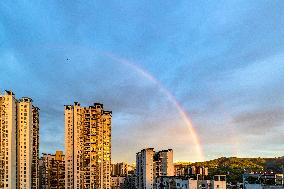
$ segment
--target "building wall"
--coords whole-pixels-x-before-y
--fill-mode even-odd
[[[192,166],[189,164],[188,164],[179,163],[174,165],[174,175],[177,176],[190,176],[195,175],[195,176],[199,175],[200,177],[205,178],[208,176],[208,167],[200,167]]]
[[[16,107],[16,100],[13,93],[7,90],[4,95],[0,95],[0,136],[1,142],[0,146],[1,150],[0,155],[0,188],[11,189],[16,189],[17,183],[17,170],[16,165],[17,159],[16,161],[17,154],[16,156],[17,151],[16,144]]]
[[[183,177],[167,176],[157,177],[155,183],[156,189],[169,189],[173,188],[178,189],[226,189],[226,181],[222,181],[206,180],[194,180]]]
[[[146,175],[143,178],[144,185],[146,186],[146,189],[152,189],[153,187],[153,183],[154,179],[153,170],[154,169],[153,164],[153,159],[154,153],[153,149],[145,149],[147,150],[142,150],[142,159],[143,171],[143,175]]]
[[[143,149],[142,151],[137,153],[136,158],[136,164],[137,184],[137,188],[140,189],[153,189],[154,179],[154,169],[153,171],[154,165],[154,160],[153,162],[154,153],[155,153],[153,148],[146,148],[148,149]]]
[[[146,148],[148,149],[144,149],[137,153],[136,158],[136,170],[137,180],[136,187],[139,189],[150,189],[154,188],[154,184],[156,177],[163,176],[173,176],[174,174],[173,154],[173,150],[170,149],[157,152],[155,152],[153,148]]]
[[[29,189],[38,187],[38,165],[38,154],[38,143],[39,113],[37,108],[36,118],[33,113],[34,107],[32,105],[32,99],[25,97],[17,100],[11,91],[6,91],[2,96],[0,93],[0,146],[1,150],[0,155],[0,188],[25,188]]]
[[[32,172],[31,168],[32,166],[33,150],[32,146],[33,138],[33,123],[32,106],[31,99],[27,98],[22,98],[20,102],[17,105],[17,116],[18,124],[17,129],[18,133],[17,137],[18,143],[18,165],[17,169],[18,175],[18,188],[21,189],[30,189],[32,183],[31,178]]]
[[[214,181],[213,179],[212,184],[212,189],[226,189],[226,182],[224,181]]]
[[[56,151],[56,153],[54,154],[43,154],[43,155],[40,160],[40,167],[41,173],[40,178],[40,189],[61,189],[65,188],[65,159],[62,151]]]
[[[123,185],[125,180],[125,177],[116,176],[112,176],[111,179],[111,189],[123,189]]]
[[[76,188],[81,189],[83,184],[83,178],[80,177],[80,167],[82,163],[80,160],[82,153],[83,148],[80,146],[84,144],[82,143],[84,142],[80,141],[81,129],[80,129],[83,124],[81,119],[82,113],[82,111],[80,107],[76,105],[74,106],[73,117],[73,131],[74,131],[72,144],[71,144],[73,148],[73,179],[74,183],[73,184],[73,188]]]
[[[34,106],[32,108],[33,119],[32,134],[33,132],[32,145],[33,150],[32,153],[32,189],[38,189],[39,187],[39,108]]]
[[[188,185],[188,189],[198,189],[198,184],[197,180],[187,180]]]
[[[174,172],[173,155],[173,150],[171,149],[167,150],[165,150],[158,152],[161,159],[161,176],[174,176]]]
[[[136,184],[136,175],[134,174],[130,174],[126,176],[124,180],[123,187],[123,189],[137,189]]]
[[[66,170],[66,189],[77,188],[91,188],[110,189],[111,185],[111,118],[112,116],[110,111],[104,111],[102,104],[96,103],[92,106],[86,107],[81,107],[80,104],[75,102],[74,105],[65,106],[65,139],[66,161],[65,172]]]
[[[123,162],[121,163],[112,164],[112,176],[127,176],[128,174],[129,169],[129,165],[126,163]]]
[[[73,145],[74,132],[76,132],[73,129],[73,112],[74,114],[73,106],[65,106],[65,149],[65,188],[68,189],[72,189],[73,187],[74,182],[73,173],[73,150],[74,150]]]

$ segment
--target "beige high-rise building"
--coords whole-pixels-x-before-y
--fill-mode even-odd
[[[39,189],[64,189],[65,187],[65,156],[62,151],[56,151],[56,153],[54,154],[43,154],[43,155],[40,160],[40,180]]]
[[[5,91],[5,93],[0,95],[0,149],[1,147],[0,154],[0,189],[16,189],[17,185],[17,158],[16,160],[17,154],[17,145],[16,141],[17,137],[16,138],[17,128],[17,113],[16,109],[17,105],[17,101],[14,95],[11,91]]]
[[[112,174],[110,175],[115,176],[121,176],[119,177],[127,176],[128,174],[129,169],[129,165],[126,163],[122,162],[120,163],[112,164]]]
[[[111,125],[112,111],[104,111],[103,104],[96,103],[92,106],[86,107],[81,107],[79,103],[75,102],[74,105],[66,105],[65,108],[65,189],[75,189],[73,188],[81,189],[85,188],[92,189],[111,189]]]
[[[174,176],[173,152],[173,150],[172,149],[164,150],[157,152],[154,151],[154,148],[148,148],[142,150],[136,154],[136,177],[137,175],[136,185],[137,189],[154,189],[155,187],[154,182],[155,184],[155,179],[160,176]]]
[[[33,116],[33,139],[32,143],[33,150],[32,167],[32,189],[38,189],[39,187],[39,108],[33,106],[32,112]]]
[[[174,176],[174,172],[173,155],[173,150],[171,149],[167,149],[169,150],[164,150],[160,151],[156,154],[157,158],[156,160],[156,164],[160,164],[160,174],[157,176]]]
[[[39,109],[33,106],[31,98],[24,97],[19,100],[16,100],[15,95],[10,91],[5,91],[4,95],[0,95],[0,133],[1,139],[0,175],[0,188],[19,189],[25,189],[38,188],[38,154],[39,116]]]
[[[18,122],[17,129],[18,157],[17,155],[18,160],[17,163],[18,167],[17,171],[18,175],[18,188],[22,189],[27,188],[31,188],[32,180],[31,182],[32,176],[31,178],[32,172],[32,165],[33,151],[32,147],[33,139],[33,113],[32,100],[29,98],[22,98],[17,104],[17,118]]]
[[[154,185],[154,162],[153,158],[155,154],[154,148],[148,148],[142,150],[136,154],[136,177],[137,175],[136,188],[139,189],[153,189]]]

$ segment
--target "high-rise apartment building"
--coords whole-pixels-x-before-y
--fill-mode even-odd
[[[156,169],[157,173],[158,173],[157,176],[174,176],[174,172],[173,155],[173,150],[171,149],[167,149],[169,150],[163,150],[156,153],[154,157],[154,164],[160,168],[161,169]]]
[[[0,95],[0,146],[1,150],[0,151],[0,189],[16,189],[17,185],[17,158],[16,160],[17,154],[17,145],[16,141],[17,137],[17,101],[14,95],[11,91],[5,91],[5,93]]]
[[[38,188],[38,151],[39,147],[38,143],[39,135],[39,108],[32,106],[32,99],[24,97],[19,100],[16,99],[12,91],[5,91],[4,95],[0,95],[0,138],[1,143],[0,146],[1,150],[0,154],[0,188],[4,188],[15,189],[13,188],[23,189]]]
[[[115,176],[119,176],[121,177],[126,176],[128,175],[129,165],[126,163],[123,162],[121,163],[112,164],[112,174],[110,175]]]
[[[33,134],[32,145],[33,149],[32,168],[32,189],[38,189],[39,187],[39,108],[33,106],[32,112],[33,116]]]
[[[152,189],[154,188],[155,178],[159,177],[160,176],[174,176],[173,152],[173,150],[172,149],[156,152],[155,153],[154,148],[148,148],[142,150],[136,154],[136,185],[137,189]]]
[[[38,108],[32,105],[32,99],[26,97],[22,97],[17,103],[17,149],[18,147],[17,154],[17,166],[18,184],[18,188],[23,189],[30,188],[34,188],[34,189],[38,188],[38,169],[37,165],[38,161],[38,153],[39,145],[38,147],[39,127],[39,118],[38,114],[39,114]],[[35,144],[34,142],[35,139]]]
[[[64,189],[65,187],[65,156],[64,156],[62,151],[56,151],[56,153],[54,154],[43,154],[43,155],[40,159],[40,180],[39,189]]]
[[[134,173],[135,166],[127,164],[127,163],[122,162],[120,163],[112,164],[111,183],[111,188],[114,189],[129,189],[127,188],[135,189],[135,177],[132,176],[136,173]]]
[[[155,152],[154,153],[154,148],[146,148],[148,149],[144,149],[136,154],[136,172],[137,180],[136,185],[137,183],[137,189],[153,189],[154,179],[154,163],[153,159]]]
[[[96,103],[92,106],[86,107],[81,107],[79,103],[75,102],[74,105],[66,105],[65,110],[65,181],[66,189],[71,189],[75,188],[80,189],[86,188],[95,189],[110,189],[111,185],[111,122],[112,112],[103,110],[103,104]]]

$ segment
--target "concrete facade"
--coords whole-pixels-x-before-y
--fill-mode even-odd
[[[32,106],[32,98],[24,97],[19,100],[16,99],[12,91],[5,91],[5,93],[0,95],[0,146],[1,150],[0,157],[0,188],[19,189],[25,189],[38,188],[38,153],[39,145],[38,141],[39,137],[39,108]]]
[[[136,154],[136,174],[137,178],[136,185],[137,189],[153,189],[154,187],[155,178],[161,176],[173,176],[174,174],[173,154],[173,150],[170,149],[157,152],[154,151],[154,148],[148,148],[142,150]]]
[[[41,171],[40,178],[40,184],[39,189],[64,189],[65,187],[65,156],[64,156],[62,151],[56,151],[56,153],[54,154],[43,154],[43,155],[40,160],[40,173]]]
[[[90,188],[111,189],[111,125],[112,111],[104,111],[103,104],[96,103],[92,106],[86,107],[81,107],[79,103],[75,102],[74,105],[65,105],[65,151],[66,155],[65,166],[65,181],[66,189],[71,189],[75,188],[79,189],[84,188]]]
[[[226,178],[225,177],[224,175],[218,175],[211,180],[199,180],[183,177],[169,176],[165,176],[157,177],[155,183],[155,188],[158,189],[226,189],[226,179],[220,179],[220,177]],[[219,180],[217,179],[215,178],[219,178]]]
[[[155,152],[154,153],[154,148],[146,148],[148,149],[144,149],[136,154],[136,170],[137,180],[136,185],[137,189],[153,189],[154,179],[154,171],[153,166],[154,168],[154,163],[153,159]]]
[[[33,150],[32,155],[32,189],[38,189],[39,187],[39,108],[34,106],[33,106],[32,110],[33,118],[33,127],[32,131],[33,133],[32,146]]]
[[[123,185],[126,177],[118,176],[112,176],[111,179],[111,189],[123,189],[124,187]]]
[[[0,155],[0,188],[7,189],[16,189],[17,185],[17,169],[16,165],[17,159],[16,160],[17,154],[17,142],[16,144],[17,138],[16,136],[17,132],[17,101],[14,95],[11,91],[7,91],[2,95],[0,95],[0,142],[1,140],[0,147],[1,148]]]
[[[157,154],[158,154],[161,165],[160,167],[161,172],[159,176],[174,176],[174,171],[175,173],[174,169],[173,158],[173,150],[171,149],[167,150],[163,150],[158,152]]]
[[[18,188],[20,189],[31,188],[32,183],[31,178],[32,180],[32,166],[33,150],[32,146],[33,138],[33,129],[32,100],[29,98],[22,98],[17,105],[17,115],[18,125],[17,130],[18,152],[18,170],[17,168],[18,176]]]
[[[130,166],[126,163],[123,162],[121,163],[112,164],[112,176],[117,176],[124,177],[128,175],[128,171],[130,170],[129,167]]]

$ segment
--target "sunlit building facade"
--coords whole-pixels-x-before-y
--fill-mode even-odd
[[[103,104],[96,103],[92,106],[86,107],[81,107],[79,103],[75,102],[74,105],[66,105],[65,108],[65,177],[65,189],[71,189],[75,188],[80,189],[86,188],[95,189],[111,189],[111,124],[112,112],[103,110]]]
[[[136,154],[136,177],[137,175],[136,188],[139,189],[153,189],[154,179],[154,164],[153,159],[155,152],[154,153],[154,148],[146,148],[148,149],[144,149]]]
[[[136,188],[139,189],[153,189],[155,186],[155,179],[160,176],[173,176],[174,174],[173,154],[173,150],[171,149],[161,151],[157,152],[154,151],[154,148],[148,148],[142,150],[136,154]]]
[[[215,175],[213,178],[209,179],[194,179],[189,177],[169,176],[161,176],[156,178],[155,185],[155,189],[174,189],[172,188],[179,189],[226,189],[226,175]],[[256,188],[255,186],[254,189]]]
[[[120,163],[112,164],[112,174],[110,175],[114,176],[118,176],[123,177],[128,175],[128,171],[130,170],[129,166],[130,167],[127,163],[122,162]]]
[[[0,188],[14,188],[23,189],[38,188],[38,153],[39,145],[38,141],[39,137],[39,108],[32,106],[32,98],[24,97],[19,100],[16,99],[12,91],[5,91],[4,95],[0,95],[0,139],[1,143],[0,146],[1,150],[0,155]]]
[[[17,131],[17,101],[14,95],[11,91],[5,91],[5,93],[0,95],[0,150],[0,188],[11,189],[16,189],[17,185],[17,158],[16,160],[17,154],[17,145],[16,141],[17,137],[16,135]]]
[[[41,158],[40,159],[40,180],[39,189],[64,189],[65,187],[65,156],[62,151],[56,151],[56,153],[54,154],[43,154]]]
[[[169,150],[164,150],[157,152],[155,158],[154,157],[154,161],[156,165],[157,168],[157,164],[158,165],[160,169],[155,169],[160,171],[159,172],[157,175],[158,176],[174,176],[174,172],[173,155],[173,150],[171,149],[167,149]]]
[[[112,176],[111,179],[111,189],[123,189],[123,185],[126,177],[122,176],[123,177],[117,176]]]
[[[33,117],[33,127],[32,131],[33,133],[32,146],[33,150],[32,155],[32,189],[38,189],[39,187],[39,108],[34,106],[33,107],[32,111]]]

